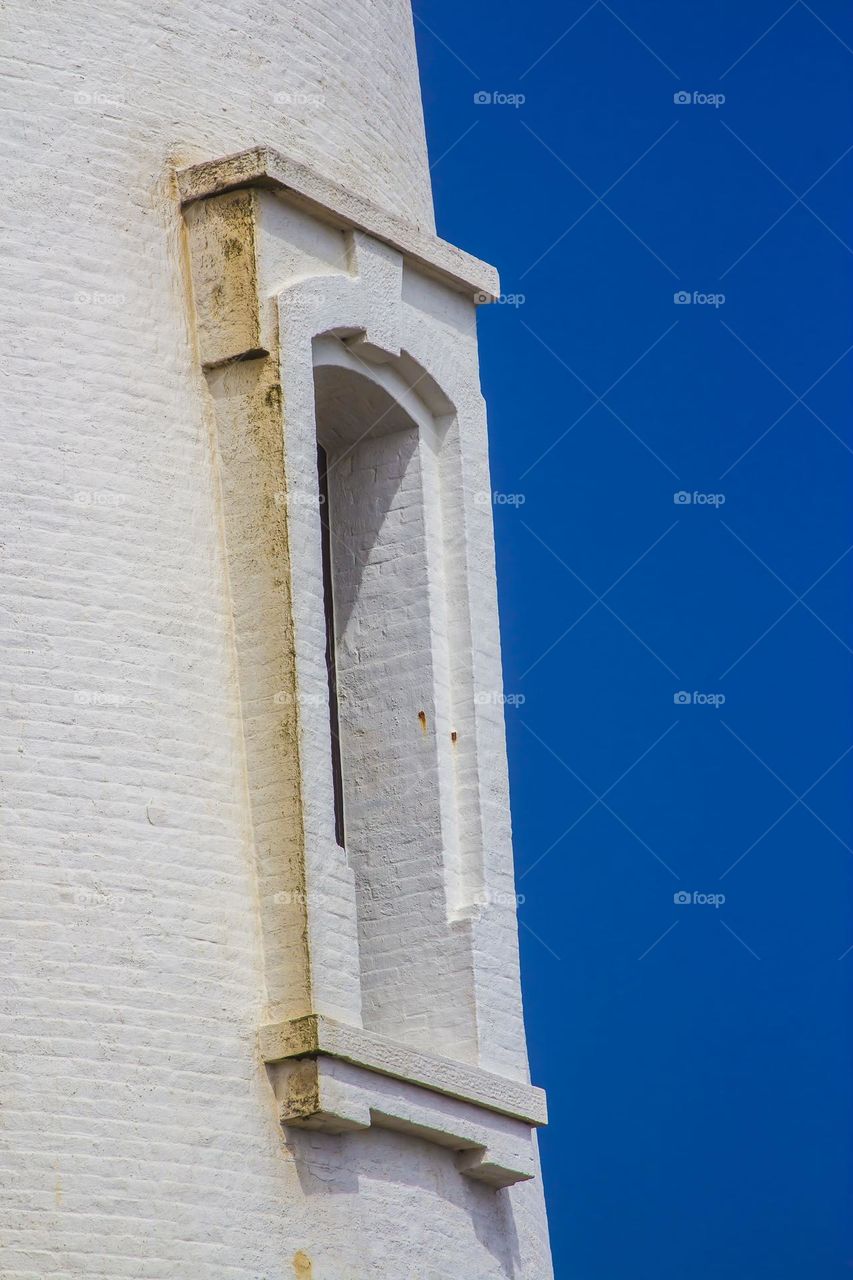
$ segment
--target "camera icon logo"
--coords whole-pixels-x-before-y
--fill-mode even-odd
[[[686,305],[692,303],[692,295],[687,291],[682,290],[674,292],[674,303],[677,305]]]
[[[692,696],[690,692],[682,690],[675,693],[673,699],[675,705],[690,705],[692,702]]]
[[[690,104],[692,100],[690,93],[685,91],[678,91],[674,93],[673,98],[674,103],[678,105],[683,105]]]
[[[487,91],[479,91],[474,94],[474,103],[477,105],[489,105],[492,101],[492,94]]]
[[[676,891],[673,896],[674,905],[686,905],[691,903],[691,893],[684,891]]]
[[[692,494],[687,491],[676,491],[673,496],[673,502],[677,505],[688,505],[692,503]]]

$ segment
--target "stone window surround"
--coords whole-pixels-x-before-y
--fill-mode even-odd
[[[440,422],[455,419],[460,436],[468,430],[484,446],[485,426],[476,370],[434,351],[435,335],[402,334],[401,311],[405,274],[430,282],[430,303],[440,307],[443,290],[476,304],[494,300],[500,288],[493,268],[347,192],[267,147],[179,171],[178,186],[187,222],[199,357],[210,387],[219,386],[216,414],[246,415],[245,395],[222,389],[238,365],[277,356],[288,424],[282,454],[284,485],[315,459],[312,369],[304,356],[331,332],[364,367],[375,366],[377,381],[403,377]],[[532,1178],[536,1166],[530,1131],[545,1122],[544,1094],[527,1083],[520,1018],[489,1044],[487,1031],[476,1061],[463,1062],[363,1029],[357,982],[341,983],[341,974],[358,966],[351,874],[330,833],[326,788],[302,787],[303,882],[289,891],[308,940],[303,966],[304,999],[293,1008],[273,998],[259,1040],[284,1124],[344,1133],[376,1124],[414,1134],[455,1150],[460,1171],[497,1187]],[[268,201],[281,201],[347,238],[350,268],[278,283],[261,263],[260,228]],[[465,888],[454,928],[472,944],[515,939],[514,903],[507,909],[506,831],[480,812],[483,862]],[[305,642],[308,618],[316,603],[298,561],[304,547],[319,548],[317,512],[300,505],[286,508],[287,542],[292,557],[295,691],[326,683],[321,654]],[[302,777],[328,773],[328,721],[295,712]],[[491,708],[476,705],[468,734],[475,758],[503,750],[503,732]],[[493,654],[474,666],[474,684],[487,689],[497,681]],[[472,978],[475,1004],[488,1001],[495,981],[486,968]],[[508,1063],[497,1061],[513,1032],[523,1051]],[[491,894],[499,904],[480,911],[472,903]],[[498,1002],[478,1022],[499,1024]],[[282,390],[271,400],[280,428]],[[505,802],[502,779],[498,779],[496,810]],[[487,608],[485,622],[496,632],[496,614]],[[490,512],[468,512],[470,519],[489,520]]]

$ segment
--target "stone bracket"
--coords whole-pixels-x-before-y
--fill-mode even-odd
[[[370,1032],[318,1015],[312,1015],[261,1028],[260,1046],[278,1100],[282,1125],[334,1133],[356,1132],[374,1125],[410,1134],[455,1151],[460,1173],[498,1188],[535,1177],[532,1130],[547,1122],[544,1092],[538,1088],[489,1073],[471,1065],[427,1054]]]
[[[269,355],[275,344],[275,334],[270,331],[269,312],[262,310],[258,275],[257,220],[257,192],[242,190],[190,206],[185,212],[190,248],[197,331],[201,364],[206,371],[237,360]]]
[[[499,1189],[536,1177],[536,1161],[530,1125],[396,1078],[384,1077],[369,1069],[322,1054],[285,1060],[267,1067],[278,1103],[281,1123],[287,1127],[336,1134],[360,1132],[375,1126],[413,1136],[454,1151],[458,1170],[465,1176]]]

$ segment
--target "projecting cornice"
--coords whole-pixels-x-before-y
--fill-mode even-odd
[[[268,147],[255,148],[177,171],[179,191],[184,205],[232,190],[255,186],[270,189],[289,201],[310,211],[325,222],[344,230],[359,229],[399,251],[412,264],[478,303],[494,301],[501,292],[496,269],[443,240],[330,181],[307,166]]]

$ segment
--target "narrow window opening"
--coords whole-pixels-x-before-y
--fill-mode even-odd
[[[324,603],[326,639],[326,661],[328,686],[335,835],[337,843],[341,848],[345,848],[344,802],[342,759],[340,737],[333,582],[328,473],[328,458],[325,450],[318,444],[317,452],[319,485]]]

